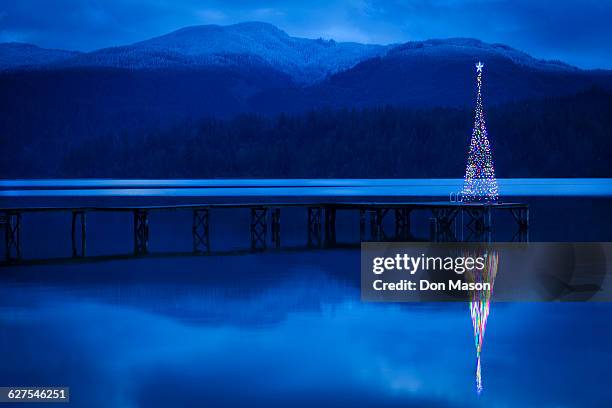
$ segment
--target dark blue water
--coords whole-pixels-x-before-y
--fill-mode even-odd
[[[476,359],[472,325],[467,304],[385,304],[361,303],[359,289],[359,250],[349,249],[305,251],[296,250],[234,256],[174,257],[0,267],[0,385],[71,386],[71,405],[80,407],[257,406],[304,406],[561,407],[608,406],[612,395],[612,303],[492,303],[481,357],[484,391],[477,396],[475,384]],[[608,197],[530,198],[533,241],[612,241],[611,198]],[[69,251],[67,218],[62,215],[48,219],[24,217],[25,257]],[[88,220],[92,236],[100,243],[91,250],[106,254],[130,249],[130,219],[111,214]],[[190,247],[189,214],[176,213],[151,218],[151,249]],[[248,232],[244,226],[248,213],[223,212],[213,215],[213,247],[243,247],[248,245]],[[283,242],[296,246],[304,243],[304,215],[297,210],[283,218]],[[346,241],[355,240],[356,225],[354,215],[348,214],[338,219],[339,237]],[[510,225],[500,218],[496,233],[503,239]],[[417,230],[427,220],[425,214],[415,220]]]
[[[358,253],[339,250],[329,251],[201,258],[121,261],[86,265],[43,266],[3,271],[6,280],[0,291],[0,347],[2,351],[1,384],[70,385],[73,406],[93,407],[240,406],[256,405],[273,406],[474,406],[601,406],[612,397],[610,366],[612,359],[611,305],[594,303],[556,304],[492,304],[482,356],[484,391],[478,398],[474,384],[475,354],[470,317],[467,304],[410,304],[388,305],[360,303],[357,277]]]

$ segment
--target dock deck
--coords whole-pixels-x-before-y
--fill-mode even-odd
[[[377,200],[353,200],[329,202],[312,200],[307,202],[293,202],[287,201],[256,203],[207,203],[143,206],[136,206],[20,207],[0,208],[0,228],[4,228],[5,259],[4,264],[40,262],[45,260],[22,259],[21,242],[23,238],[21,232],[22,218],[32,213],[71,212],[71,232],[72,254],[69,259],[95,258],[87,255],[87,214],[97,212],[130,212],[133,219],[133,251],[129,254],[117,254],[122,257],[152,255],[149,250],[149,238],[150,234],[149,213],[161,211],[192,211],[191,234],[194,242],[191,254],[212,254],[212,238],[210,232],[210,219],[216,209],[250,209],[250,247],[244,250],[257,251],[281,248],[281,209],[298,207],[307,209],[306,248],[330,248],[339,246],[336,237],[336,215],[338,211],[359,211],[359,241],[414,241],[411,222],[412,211],[431,211],[429,222],[429,240],[434,241],[458,241],[453,230],[458,214],[465,214],[467,218],[468,240],[486,242],[491,240],[491,214],[495,211],[509,211],[518,226],[513,240],[529,241],[529,205],[522,203],[472,203],[435,201],[429,202],[412,201],[404,202]],[[383,221],[393,214],[395,228],[393,234],[385,231]]]

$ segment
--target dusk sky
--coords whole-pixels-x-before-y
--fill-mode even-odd
[[[332,38],[338,41],[353,41],[371,43],[395,43],[432,38],[473,37],[488,42],[504,43],[541,58],[558,59],[583,68],[612,68],[612,0],[549,1],[525,0],[402,0],[384,1],[352,0],[304,0],[300,1],[268,0],[244,0],[232,1],[210,0],[20,0],[1,2],[0,7],[0,42],[15,41],[31,43],[44,47],[82,50],[86,51],[109,46],[127,44],[163,34],[185,26],[203,24],[229,24],[246,21],[262,21],[274,24],[291,35],[310,38]]]

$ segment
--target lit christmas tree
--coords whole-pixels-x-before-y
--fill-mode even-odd
[[[498,200],[498,186],[495,174],[490,143],[487,136],[487,132],[484,115],[481,91],[482,83],[482,77],[484,64],[479,61],[476,65],[477,75],[477,94],[475,114],[475,120],[469,149],[468,158],[462,193],[464,202],[469,202],[479,201],[494,202]]]

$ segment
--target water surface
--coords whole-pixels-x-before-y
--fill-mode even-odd
[[[612,303],[492,303],[482,353],[483,392],[478,396],[475,381],[476,360],[472,324],[467,304],[373,304],[359,301],[359,250],[335,250],[285,251],[235,256],[174,257],[0,267],[0,385],[70,385],[72,407],[258,406],[497,407],[561,407],[606,406],[612,396],[610,367],[612,363]],[[123,204],[132,199],[117,191],[146,192],[135,200],[140,203],[189,202],[207,197],[198,191],[238,194],[234,199],[244,199],[246,190],[263,199],[274,190],[279,197],[291,191],[297,200],[310,196],[344,197],[338,191],[350,191],[349,196],[399,195],[400,199],[411,196],[406,191],[414,188],[441,196],[461,185],[459,181],[381,181],[290,181],[235,181],[232,187],[227,181],[7,181],[1,183],[0,198],[2,205],[75,205],[85,203]],[[531,207],[533,241],[612,241],[611,203],[606,180],[585,181],[531,182],[532,196],[522,183],[514,200],[528,201]],[[70,251],[69,214],[42,215],[28,212],[23,218],[24,257],[69,255]],[[93,214],[88,217],[92,254],[130,251],[132,226],[129,214]],[[151,250],[191,248],[190,212],[151,214]],[[248,247],[248,211],[221,211],[211,213],[212,248]],[[305,213],[298,209],[283,213],[283,245],[305,244]],[[338,218],[338,238],[354,243],[359,225],[356,214],[348,213]],[[511,236],[512,220],[496,218],[496,238],[506,240]],[[426,233],[428,213],[414,216],[415,232]],[[535,194],[545,188],[560,188],[557,196]],[[167,189],[188,193],[181,198]]]
[[[446,197],[461,190],[463,179],[270,179],[162,180],[79,179],[57,180],[51,179],[39,180],[8,180],[0,181],[0,197],[79,196],[146,196],[150,197],[163,196],[201,197],[232,196],[244,197],[257,196],[315,196],[332,197],[365,196]],[[498,179],[500,191],[504,197],[529,196],[612,196],[612,179]]]

